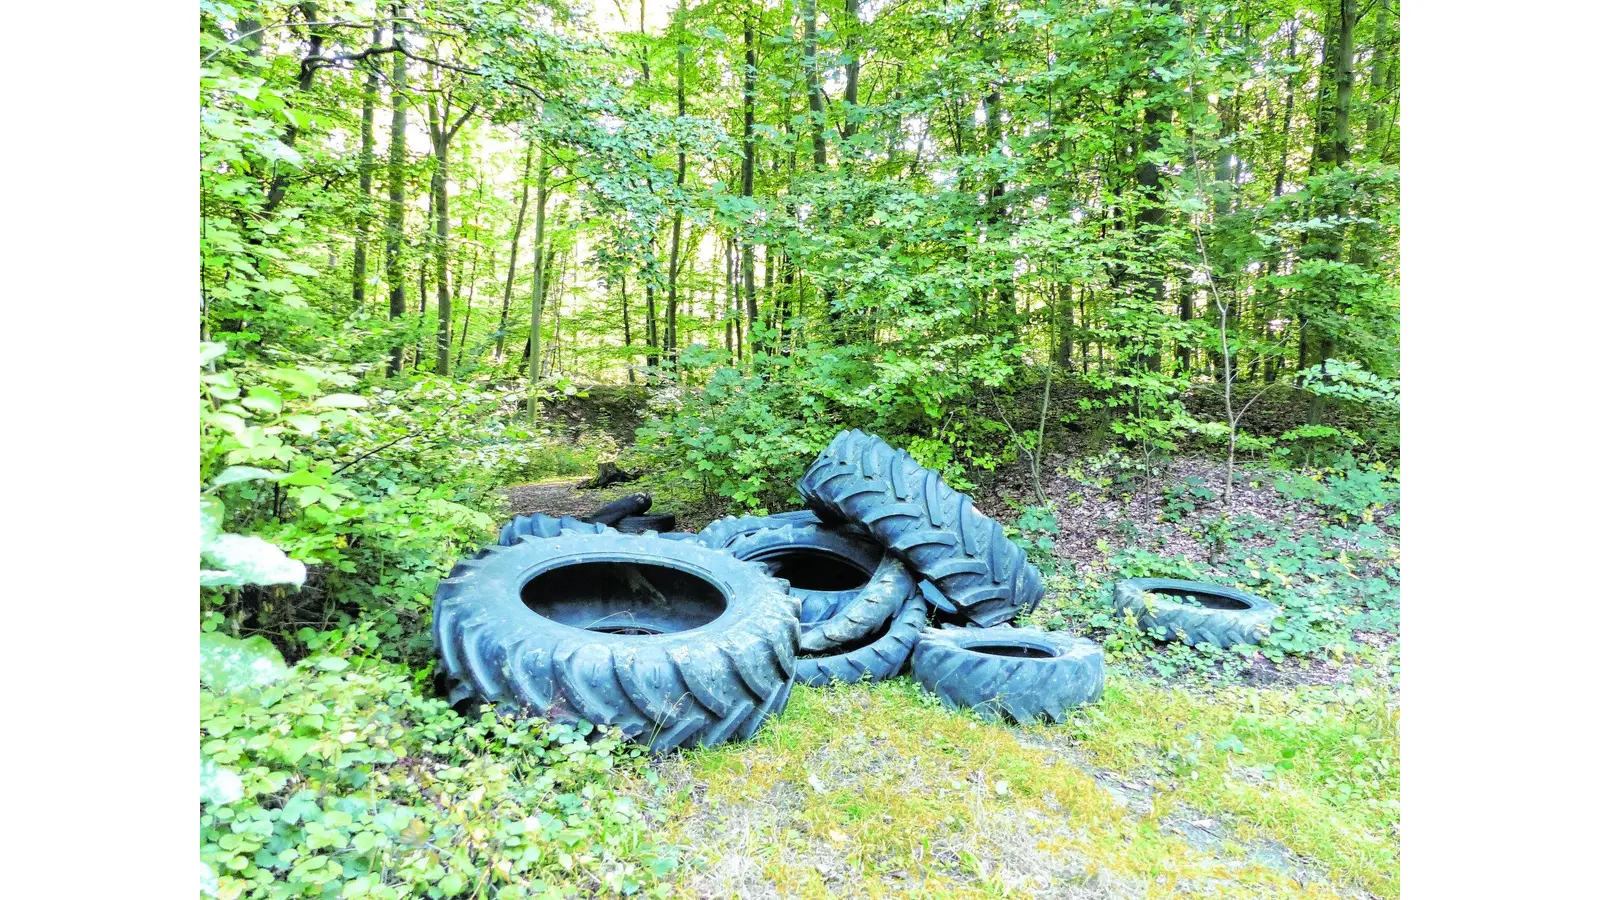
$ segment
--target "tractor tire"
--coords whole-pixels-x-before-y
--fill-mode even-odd
[[[1041,576],[1019,547],[1005,537],[1002,526],[977,510],[969,497],[947,486],[936,471],[921,467],[903,450],[897,450],[875,436],[853,430],[838,434],[802,477],[797,487],[809,506],[824,514],[862,525],[891,552],[903,559],[919,577],[929,579],[963,619],[981,626],[998,625],[1034,608],[1045,593]]]
[[[669,532],[675,529],[677,521],[674,513],[657,513],[645,515],[630,515],[620,519],[614,527],[620,532],[630,534],[641,534],[647,531],[662,533]]]
[[[435,593],[433,634],[442,672],[473,698],[561,723],[609,725],[658,754],[679,747],[706,747],[750,737],[766,719],[784,710],[793,682],[800,625],[785,585],[759,567],[694,543],[610,532],[527,539],[514,546],[496,546],[457,564]]]
[[[623,518],[643,515],[652,505],[652,496],[645,492],[637,492],[605,504],[587,516],[581,517],[584,521],[616,526]]]
[[[1281,613],[1276,605],[1255,595],[1223,585],[1173,579],[1143,578],[1119,581],[1114,588],[1114,609],[1134,615],[1143,630],[1160,640],[1179,640],[1191,646],[1204,642],[1223,649],[1240,644],[1257,644],[1269,634],[1273,622]],[[1196,603],[1184,602],[1183,597],[1193,597]]]
[[[549,538],[558,536],[565,530],[579,533],[596,534],[611,530],[608,526],[584,521],[571,516],[553,517],[540,512],[529,515],[519,515],[502,527],[497,542],[499,546],[511,546],[517,544],[526,536]]]
[[[1072,708],[1100,699],[1104,684],[1104,654],[1098,643],[1063,632],[1005,626],[993,628],[945,628],[923,632],[912,657],[913,677],[950,708],[972,708],[981,717],[993,721],[1061,723]]]
[[[844,530],[815,524],[761,529],[734,540],[724,550],[739,559],[764,563],[773,575],[789,582],[791,595],[800,601],[801,651],[815,653],[841,647],[882,629],[916,591],[914,581],[903,563],[887,553],[869,537],[854,529]]]
[[[707,546],[717,549],[725,548],[739,538],[766,529],[783,527],[789,525],[816,525],[822,523],[816,514],[808,509],[763,516],[727,516],[713,521],[698,533],[698,539]]]
[[[863,680],[881,682],[897,676],[904,668],[926,624],[928,607],[921,594],[915,594],[907,599],[892,621],[872,635],[822,654],[802,654],[798,657],[796,681],[811,686],[819,686],[834,682],[853,684]]]

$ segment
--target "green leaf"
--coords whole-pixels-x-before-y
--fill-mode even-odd
[[[325,656],[316,660],[316,666],[320,669],[333,672],[338,672],[349,668],[350,664],[347,660],[336,656]]]
[[[259,468],[246,466],[231,466],[222,471],[213,481],[213,485],[220,486],[252,480],[275,480],[282,474]]]
[[[200,358],[199,365],[203,367],[223,355],[226,351],[227,347],[225,343],[215,342],[200,342]]]
[[[289,558],[280,548],[258,537],[233,534],[221,534],[215,536],[205,548],[203,555],[219,569],[212,573],[202,572],[201,586],[216,586],[286,584],[302,585],[307,571],[302,562]]]
[[[242,640],[214,631],[200,634],[200,682],[214,690],[224,693],[243,688],[262,686],[280,681],[288,675],[289,670],[277,649],[264,637],[258,635]]]
[[[242,402],[245,407],[272,415],[281,412],[283,404],[282,397],[275,391],[269,388],[258,386],[250,389],[248,396]]]
[[[299,414],[286,417],[283,421],[304,435],[316,435],[320,429],[321,421],[317,418],[310,415]]]
[[[217,897],[219,887],[217,874],[214,868],[201,860],[199,875],[199,892],[207,896]]]
[[[202,553],[221,532],[221,522],[225,509],[221,501],[214,497],[201,496],[200,501],[200,519],[201,545]]]
[[[238,774],[203,756],[200,762],[200,802],[216,805],[231,803],[242,798],[244,793],[242,780]],[[202,862],[202,891],[206,882],[206,875],[209,868]],[[215,893],[216,874],[210,871],[212,889],[211,893]]]
[[[316,405],[327,408],[345,409],[366,407],[367,403],[366,398],[357,395],[347,394],[331,394],[317,400]]]

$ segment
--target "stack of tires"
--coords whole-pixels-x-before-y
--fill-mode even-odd
[[[1099,698],[1104,680],[1103,653],[1094,642],[1059,632],[1009,626],[1044,596],[1040,573],[996,523],[908,454],[867,433],[842,432],[819,456],[797,484],[808,510],[716,520],[698,534],[625,534],[601,524],[541,516],[519,517],[503,529],[499,544],[459,563],[436,593],[434,630],[442,687],[454,702],[489,702],[525,710],[552,721],[610,724],[657,752],[747,738],[770,716],[782,713],[794,681],[809,685],[887,680],[906,671],[950,707],[970,707],[987,718],[1018,722],[1060,722],[1071,708]]]

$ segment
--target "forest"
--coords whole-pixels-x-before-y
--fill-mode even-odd
[[[1399,0],[583,0],[201,1],[199,27],[201,666],[201,891],[213,897],[1034,895],[1179,896],[1224,883],[1230,896],[1398,896]],[[460,714],[432,692],[431,606],[439,580],[514,514],[601,501],[519,491],[621,464],[685,523],[798,508],[795,479],[847,427],[877,433],[982,502],[1046,574],[1048,593],[1030,623],[1089,634],[1107,649],[1106,698],[1051,733],[970,723],[899,683],[797,692],[789,715],[749,744],[650,761],[628,743],[534,720]],[[1113,580],[1154,575],[1220,580],[1266,594],[1285,609],[1267,641],[1247,653],[1155,643],[1104,608]],[[943,752],[928,784],[894,760]],[[1023,826],[1065,802],[1076,827]]]

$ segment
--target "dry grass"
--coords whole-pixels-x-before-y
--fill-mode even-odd
[[[1019,729],[987,724],[944,709],[908,681],[880,685],[796,690],[787,713],[746,744],[684,754],[657,764],[671,813],[669,837],[688,849],[689,862],[675,888],[680,896],[706,897],[1056,897],[1065,898],[1361,896],[1316,874],[1337,867],[1328,860],[1298,856],[1273,839],[1273,822],[1255,823],[1206,791],[1187,790],[1141,762],[1146,734],[1102,744],[1079,744],[1072,727]],[[1133,705],[1148,698],[1118,690],[1101,705]],[[1239,783],[1265,796],[1279,789]],[[1370,887],[1382,877],[1349,879]]]

